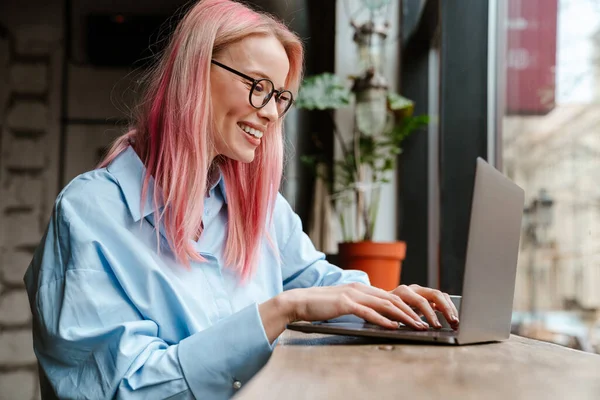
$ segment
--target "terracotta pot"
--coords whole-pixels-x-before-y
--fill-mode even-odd
[[[406,254],[406,243],[401,241],[395,242],[381,242],[364,241],[360,242],[351,242],[339,243],[339,256],[340,268],[360,270],[367,273],[372,285],[388,291],[395,289],[399,285],[401,272],[401,266]]]

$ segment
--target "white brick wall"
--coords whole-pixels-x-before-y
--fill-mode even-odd
[[[15,103],[8,112],[7,121],[8,128],[14,132],[23,131],[21,130],[28,131],[44,132],[47,127],[48,121],[48,109],[47,105],[40,101],[20,101]],[[19,94],[29,94],[30,87],[29,83],[25,83],[23,91]],[[32,80],[38,79],[41,76],[35,75]],[[47,75],[41,75],[46,79],[47,79]],[[28,82],[26,79],[24,82]]]
[[[36,95],[45,93],[48,89],[48,69],[47,65],[41,64],[33,64],[19,63],[11,66],[10,75],[10,85],[13,90],[18,90],[22,93],[32,94]]]
[[[10,43],[8,38],[0,39],[0,130],[1,134],[0,175],[0,399],[31,400],[40,398],[37,371],[37,362],[32,348],[31,317],[28,299],[23,284],[23,275],[32,257],[32,250],[39,242],[49,215],[49,203],[57,194],[56,168],[58,156],[57,137],[59,130],[59,93],[60,83],[56,79],[60,77],[61,47],[59,30],[47,25],[34,26],[22,26],[11,31],[9,36],[15,38],[15,43]]]
[[[28,171],[34,172],[43,169],[46,163],[44,147],[43,142],[37,139],[25,138],[20,138],[15,135],[13,135],[9,140],[6,148],[3,153],[2,157],[5,161],[5,165],[8,169]]]
[[[0,265],[2,265],[0,279],[2,281],[9,285],[17,287],[23,284],[23,277],[28,265],[31,260],[31,253],[26,251],[12,249],[14,250],[6,250],[1,256]]]
[[[3,388],[0,392],[0,400],[30,399],[34,397],[37,384],[35,376],[31,373],[27,371],[19,371],[15,372],[11,372],[4,374],[0,374],[0,388]]]
[[[16,40],[15,48],[18,54],[30,56],[38,56],[45,57],[55,52],[60,50],[61,44],[62,27],[60,26],[45,24],[41,21],[36,24],[23,24],[16,28],[15,36]],[[58,8],[55,12],[61,12]]]
[[[0,111],[0,124],[2,124],[4,115],[4,109],[7,103],[10,91],[9,74],[9,52],[10,54],[9,42],[8,40],[0,36]]]
[[[5,325],[26,325],[30,323],[31,319],[29,304],[26,292],[22,289],[14,289],[16,290],[5,291],[0,298],[0,324]]]
[[[0,364],[5,366],[20,367],[35,366],[36,360],[35,356],[32,350],[32,338],[30,329],[21,329],[17,330],[8,330],[0,333]]]
[[[4,215],[3,220],[2,227],[4,231],[4,247],[7,251],[34,246],[39,242],[41,236],[40,231],[39,217],[36,213],[29,210],[19,210],[13,213]]]
[[[28,207],[33,208],[38,204],[43,192],[42,191],[43,183],[42,179],[38,177],[22,176],[13,176],[7,176],[3,194],[5,195],[4,202],[4,207],[9,208]]]

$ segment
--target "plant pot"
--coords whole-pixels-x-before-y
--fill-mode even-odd
[[[339,258],[340,266],[344,269],[349,269],[360,270],[366,272],[372,285],[388,291],[395,289],[399,284],[400,280],[402,261],[404,260],[406,252],[406,243],[401,241],[395,242],[381,242],[363,241],[361,242],[349,242],[339,243]]]

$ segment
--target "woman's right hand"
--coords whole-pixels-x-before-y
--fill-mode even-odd
[[[358,283],[351,283],[346,285],[323,287],[313,287],[286,291],[259,306],[259,310],[267,336],[272,343],[285,329],[285,324],[296,321],[317,321],[328,320],[350,314],[357,316],[368,322],[392,329],[397,329],[398,321],[417,329],[424,330],[428,329],[428,325],[422,322],[417,313],[398,296],[381,289]]]

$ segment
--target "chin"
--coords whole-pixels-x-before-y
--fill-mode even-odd
[[[233,155],[230,158],[243,163],[250,163],[254,161],[255,157],[255,153],[256,152],[252,151],[250,152],[238,153]]]

